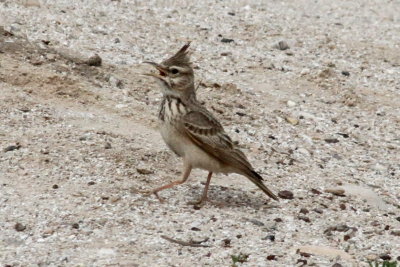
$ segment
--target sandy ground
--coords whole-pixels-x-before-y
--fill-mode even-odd
[[[0,263],[5,266],[368,266],[367,260],[400,260],[400,3],[396,1],[238,1],[202,1],[197,4],[180,1],[84,1],[0,0]],[[152,196],[141,195],[137,190],[150,189],[179,178],[182,164],[164,144],[158,132],[156,115],[161,96],[155,83],[139,74],[149,69],[140,62],[147,60],[160,61],[173,53],[188,40],[192,41],[192,56],[199,85],[198,97],[220,119],[226,130],[240,145],[274,192],[291,191],[293,199],[269,200],[246,179],[237,175],[215,175],[210,192],[211,202],[200,209],[187,203],[199,198],[206,178],[206,171],[196,170],[186,184],[160,193],[167,201],[161,204]],[[97,53],[103,60],[102,66],[90,66],[88,59]],[[290,49],[279,50],[278,41],[285,41]],[[173,243],[162,236],[186,242],[182,244]],[[194,241],[202,241],[198,247],[192,246]]]

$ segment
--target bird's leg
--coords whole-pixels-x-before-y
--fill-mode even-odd
[[[209,172],[206,183],[201,199],[198,201],[192,202],[188,204],[198,205],[202,205],[206,203],[205,202],[207,201],[207,196],[208,190],[210,183],[212,175],[212,172]]]
[[[151,194],[155,194],[155,195],[160,202],[163,202],[163,200],[160,196],[159,198],[158,192],[173,187],[177,185],[182,184],[187,181],[188,178],[192,169],[193,168],[189,165],[185,165],[184,168],[185,168],[183,174],[182,179],[168,184],[145,193]]]

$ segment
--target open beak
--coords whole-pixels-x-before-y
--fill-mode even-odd
[[[164,68],[160,65],[156,63],[152,62],[151,62],[145,61],[147,62],[143,62],[151,65],[155,67],[159,72],[158,74],[156,73],[144,73],[143,75],[155,77],[159,79],[164,80],[167,75],[167,72],[165,68]]]

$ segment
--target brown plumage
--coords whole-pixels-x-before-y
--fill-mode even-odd
[[[192,168],[199,168],[209,171],[209,173],[203,195],[199,202],[202,203],[206,200],[212,173],[237,173],[245,176],[270,197],[278,201],[278,199],[264,184],[261,176],[255,172],[253,168],[244,154],[232,141],[216,118],[197,101],[194,86],[194,76],[187,50],[188,50],[190,43],[186,43],[176,54],[159,64],[152,62],[147,62],[155,67],[159,72],[159,74],[152,73],[146,74],[155,77],[159,81],[163,95],[163,99],[161,103],[159,115],[161,133],[166,144],[179,156],[183,158],[184,166],[183,179],[158,188],[150,192],[157,194],[160,191],[185,182],[188,178]]]

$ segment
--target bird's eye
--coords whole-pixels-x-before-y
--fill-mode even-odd
[[[179,72],[179,70],[175,68],[172,68],[171,71],[172,74],[178,74]]]

